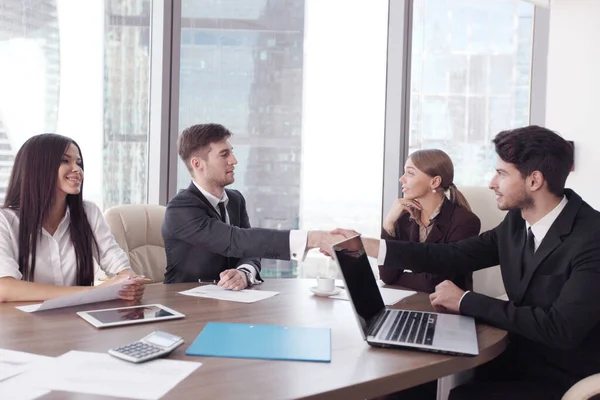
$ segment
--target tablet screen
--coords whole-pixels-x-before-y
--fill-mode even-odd
[[[175,315],[163,309],[153,305],[148,306],[144,305],[143,306],[123,308],[121,309],[115,309],[95,311],[89,311],[86,313],[105,324],[118,322],[140,320],[154,320]]]

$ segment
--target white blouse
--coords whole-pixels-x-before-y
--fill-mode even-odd
[[[68,206],[66,213],[54,235],[50,235],[44,228],[37,244],[36,263],[33,282],[58,286],[76,286],[76,260],[75,249],[72,243],[69,230],[70,220],[70,214]],[[125,269],[130,268],[128,257],[116,242],[103,215],[98,206],[93,203],[84,201],[84,208],[93,233],[94,233],[98,246],[99,260],[94,250],[94,260],[107,275],[116,274]],[[0,207],[0,277],[12,277],[18,280],[22,280],[22,275],[19,271],[18,258],[19,251],[18,244],[19,223],[18,214],[13,210]]]

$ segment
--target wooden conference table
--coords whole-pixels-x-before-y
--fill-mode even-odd
[[[288,399],[292,398],[365,399],[407,388],[480,365],[498,356],[506,348],[507,336],[504,331],[478,323],[477,330],[480,353],[477,357],[456,357],[423,352],[373,348],[363,341],[349,302],[314,296],[308,289],[315,284],[315,280],[272,279],[259,286],[256,290],[271,290],[280,292],[277,296],[255,303],[249,304],[198,298],[181,295],[176,293],[199,285],[197,284],[148,285],[142,303],[147,304],[159,303],[185,314],[185,319],[104,329],[98,330],[76,315],[75,311],[116,307],[124,304],[121,300],[27,314],[14,307],[25,303],[0,303],[0,348],[29,352],[49,356],[58,356],[70,350],[102,352],[141,338],[154,330],[163,330],[183,337],[186,343],[177,349],[167,358],[203,362],[201,366],[166,395],[166,399]],[[319,327],[330,327],[332,332],[332,363],[278,361],[201,357],[187,357],[185,351],[208,321],[215,321]],[[427,294],[419,293],[396,304],[395,308],[422,310],[431,310]],[[41,399],[107,398],[76,393],[52,392]]]

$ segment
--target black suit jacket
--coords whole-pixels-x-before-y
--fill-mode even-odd
[[[231,224],[223,224],[217,211],[192,182],[188,188],[181,191],[168,203],[162,227],[162,235],[164,240],[167,262],[164,283],[198,282],[198,280],[219,280],[219,274],[224,270],[234,268],[242,264],[252,264],[260,272],[260,258],[289,259],[289,231],[283,231],[250,227],[245,200],[240,191],[225,189],[229,200],[227,208]]]
[[[548,381],[559,383],[566,389],[582,378],[600,372],[600,213],[593,209],[574,192],[566,189],[568,203],[553,224],[535,253],[532,264],[521,276],[522,254],[526,239],[525,223],[519,211],[510,211],[498,227],[479,236],[451,244],[423,244],[388,241],[385,264],[439,273],[447,273],[457,269],[465,273],[500,264],[509,302],[470,292],[464,296],[460,305],[461,314],[475,317],[480,321],[508,331],[513,348],[518,356],[517,368],[524,379],[543,382]]]
[[[427,237],[425,243],[450,243],[478,235],[480,231],[481,225],[479,218],[472,212],[445,199],[440,209],[438,216],[434,219],[431,231]],[[426,272],[418,272],[407,273],[400,269],[396,269],[380,267],[380,277],[387,285],[399,285],[412,289],[429,293],[434,292],[437,285],[447,279],[452,281],[463,290],[473,290],[472,273],[433,274]],[[395,233],[395,238],[382,229],[381,238],[388,240],[419,242],[420,236],[418,223],[410,218],[410,214],[405,211],[394,225]]]

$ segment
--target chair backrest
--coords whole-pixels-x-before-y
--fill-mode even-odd
[[[128,255],[131,266],[136,273],[143,275],[155,282],[163,282],[166,268],[166,257],[161,230],[166,208],[159,205],[143,205],[121,205],[110,208],[103,213],[118,244]]]
[[[493,191],[486,187],[459,187],[459,189],[464,195],[471,207],[473,212],[481,219],[481,232],[485,232],[494,228],[500,224],[506,215],[506,211],[502,211],[498,209],[494,193]],[[505,294],[505,290],[501,275],[499,266],[493,267],[478,271],[473,274],[473,281],[474,291],[493,297],[499,297]]]

